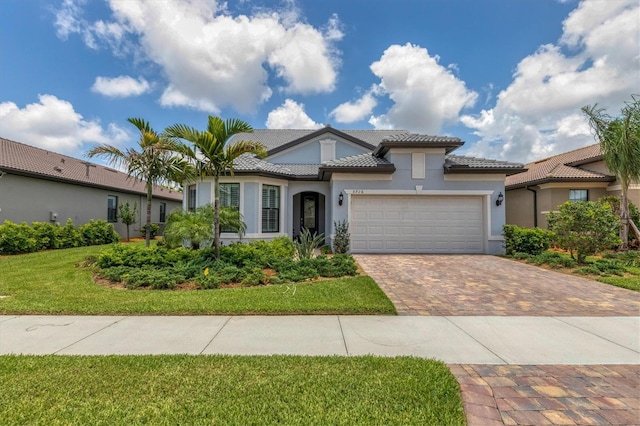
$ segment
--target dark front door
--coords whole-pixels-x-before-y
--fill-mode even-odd
[[[309,230],[312,235],[318,231],[318,193],[305,192],[301,194],[301,203],[302,201],[301,209],[300,226]]]

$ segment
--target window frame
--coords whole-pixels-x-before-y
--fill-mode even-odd
[[[262,184],[261,197],[262,204],[261,213],[261,229],[262,233],[279,233],[281,228],[280,207],[282,192],[282,186],[277,185]],[[274,203],[270,200],[271,196],[268,192],[267,194],[270,207],[265,205],[265,191],[274,191],[276,199]],[[269,227],[269,221],[275,220],[275,227]]]
[[[160,208],[159,213],[159,222],[161,223],[165,223],[166,221],[166,202],[160,202],[159,207]]]
[[[588,189],[570,189],[569,192],[569,201],[572,202],[588,201],[589,199],[589,193]],[[577,193],[584,193],[584,197],[579,197],[571,196]]]
[[[236,209],[236,211],[240,211],[241,186],[239,182],[224,182],[219,184],[220,203],[220,207],[231,207]],[[225,198],[222,197],[223,193],[223,187],[228,187],[237,188],[237,205],[233,205],[234,197],[233,192],[229,193],[228,198],[225,193]],[[233,229],[221,227],[220,232],[223,233],[233,233],[237,232]],[[233,189],[230,190],[233,191]]]
[[[195,210],[197,206],[197,189],[196,184],[192,184],[187,187],[187,210],[191,212],[195,211]]]
[[[107,222],[112,223],[117,223],[118,219],[118,196],[116,195],[107,195]],[[114,207],[111,207],[111,201],[114,200]]]

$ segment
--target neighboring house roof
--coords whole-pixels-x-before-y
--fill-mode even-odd
[[[549,182],[570,181],[599,182],[610,182],[615,181],[615,177],[610,175],[589,170],[586,168],[577,167],[599,161],[603,158],[599,144],[595,144],[589,146],[564,153],[526,164],[527,171],[522,173],[507,177],[505,183],[506,189],[515,189],[520,187],[536,185]]]
[[[131,178],[125,173],[100,165],[6,139],[0,137],[0,171],[16,174],[86,186],[95,187],[123,192],[146,195],[145,182]],[[177,201],[182,201],[182,192],[154,185],[153,192],[154,197]]]

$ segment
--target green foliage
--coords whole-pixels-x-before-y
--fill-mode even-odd
[[[315,278],[319,276],[328,277],[339,277],[357,274],[357,269],[354,258],[347,254],[335,255],[329,258],[325,256],[320,256],[310,259],[304,259],[299,261],[287,260],[281,260],[273,265],[274,269],[278,272],[278,276],[285,282],[297,282]]]
[[[115,243],[120,241],[120,236],[115,230],[113,224],[109,223],[105,220],[90,220],[89,222],[79,227],[79,231],[81,232],[84,239],[84,245],[98,245]]]
[[[261,267],[254,267],[243,271],[243,277],[241,283],[244,286],[255,286],[263,284],[266,282],[266,275]]]
[[[640,251],[626,251],[628,252],[606,253],[603,256],[604,259],[612,259],[617,261],[621,264],[627,267],[640,267]]]
[[[55,249],[60,248],[60,244],[58,236],[59,227],[50,223],[42,222],[32,222],[31,227],[35,235],[37,247],[36,251],[47,249]]]
[[[606,196],[598,199],[598,203],[608,203],[615,215],[618,216],[620,215],[620,196]],[[629,214],[629,218],[633,221],[636,226],[640,226],[640,212],[636,206],[630,201],[628,201]],[[629,233],[628,238],[629,241],[632,241],[634,237],[633,233]]]
[[[334,241],[333,245],[334,253],[339,254],[348,253],[350,246],[350,241],[349,224],[345,219],[341,221],[334,221],[335,233]]]
[[[556,234],[555,241],[560,247],[569,251],[573,258],[576,253],[578,263],[584,264],[587,255],[594,254],[617,245],[620,241],[618,235],[618,220],[607,203],[588,202],[567,202],[559,206],[559,213],[550,213],[548,218],[549,228]]]
[[[182,246],[187,241],[192,249],[198,249],[202,247],[209,246],[213,238],[213,218],[208,209],[202,207],[193,212],[187,211],[174,211],[169,215],[164,232],[164,239],[169,247],[173,248]]]
[[[184,277],[174,272],[167,268],[158,269],[150,268],[141,268],[139,269],[133,269],[122,276],[123,281],[128,289],[135,289],[141,287],[150,287],[154,289],[173,289],[177,284],[185,281]]]
[[[154,239],[158,233],[160,229],[159,225],[155,223],[151,223],[150,226],[150,239]],[[140,228],[140,232],[141,236],[146,236],[146,234],[147,224],[145,224]]]
[[[39,246],[34,230],[25,223],[19,224],[6,220],[0,227],[0,254],[12,254],[27,253],[37,251]]]
[[[220,278],[216,275],[212,274],[205,275],[204,273],[196,277],[195,282],[199,289],[204,289],[202,290],[211,289],[219,289],[221,282]]]
[[[98,255],[97,264],[100,268],[107,268],[115,266],[126,266],[135,268],[139,268],[147,266],[164,267],[172,267],[181,262],[187,262],[192,260],[196,257],[192,251],[183,248],[173,249],[169,249],[165,247],[147,247],[136,245],[126,244],[114,244],[105,249]]]
[[[541,265],[545,264],[554,268],[572,268],[576,266],[576,262],[574,259],[567,255],[555,252],[546,251],[533,256],[528,259],[529,263],[532,263],[537,265]]]
[[[332,254],[332,250],[330,246],[325,244],[326,245],[321,246],[320,249],[321,254],[324,255]]]
[[[503,234],[505,238],[506,255],[511,255],[515,253],[526,253],[531,255],[535,255],[547,251],[553,239],[553,232],[539,228],[524,228],[513,225],[504,225],[503,230]]]
[[[314,250],[320,247],[323,243],[325,239],[323,234],[318,235],[317,233],[311,234],[307,228],[302,228],[299,237],[299,241],[294,241],[294,245],[297,256],[300,260],[304,259],[308,259],[313,258]]]
[[[233,264],[240,267],[255,264],[271,268],[273,263],[281,259],[292,259],[295,251],[293,242],[288,237],[278,237],[270,241],[256,240],[249,243],[231,243],[230,245],[221,247],[221,260],[225,262]],[[215,259],[214,253],[206,254],[205,252],[204,256],[208,256],[209,259]]]
[[[68,248],[79,247],[85,245],[85,240],[81,230],[74,226],[72,219],[68,218],[64,226],[59,229],[58,237],[59,239],[59,246],[62,248]]]
[[[132,209],[128,201],[124,203],[121,203],[119,207],[119,214],[121,222],[126,225],[127,233],[127,241],[131,240],[130,239],[130,225],[134,224],[137,220],[138,216],[138,211],[137,202],[135,202]]]
[[[120,282],[124,280],[124,276],[128,274],[135,269],[127,266],[116,266],[112,267],[106,268],[99,270],[98,275],[103,278],[107,279],[112,282]]]

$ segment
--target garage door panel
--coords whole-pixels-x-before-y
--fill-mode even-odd
[[[357,252],[434,253],[482,253],[484,249],[484,239],[482,203],[482,197],[418,196],[366,196],[353,196],[351,208],[352,250]]]

